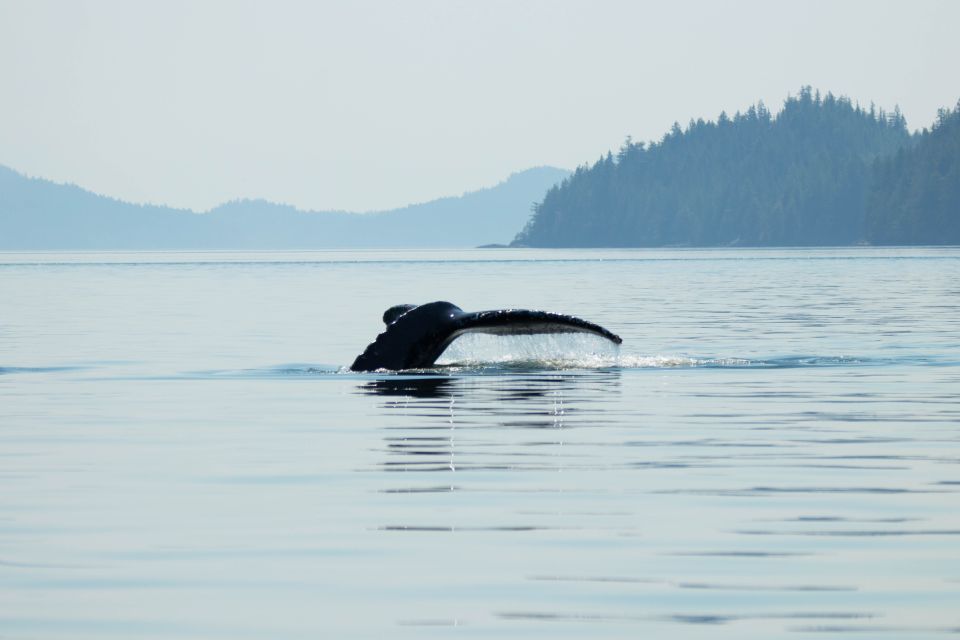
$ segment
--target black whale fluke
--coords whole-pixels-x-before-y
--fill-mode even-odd
[[[588,333],[603,337],[617,344],[622,342],[620,337],[600,326],[577,317],[544,311],[512,309],[466,312],[449,302],[439,301],[420,305],[397,305],[387,310],[383,317],[387,327],[350,366],[352,371],[399,370],[430,367],[453,340],[465,333],[472,332],[502,335],[523,335],[561,333]]]

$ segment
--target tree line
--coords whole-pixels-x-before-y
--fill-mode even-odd
[[[722,112],[716,121],[693,120],[683,129],[678,123],[657,143],[627,141],[615,156],[610,152],[591,166],[581,166],[534,205],[532,217],[513,242],[518,246],[642,247],[647,246],[803,246],[856,244],[960,243],[960,108],[942,111],[933,128],[911,136],[899,107],[889,113],[872,105],[867,109],[845,98],[803,87],[798,95],[789,97],[775,116],[761,102],[731,117]]]

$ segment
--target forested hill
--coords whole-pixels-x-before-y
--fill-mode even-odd
[[[875,188],[874,167],[888,167],[877,159],[894,157],[917,172],[928,170],[914,158],[954,121],[948,121],[918,141],[907,132],[905,119],[898,109],[890,113],[853,104],[847,97],[823,96],[807,87],[789,99],[775,116],[761,103],[731,118],[722,113],[716,122],[693,121],[683,130],[678,124],[658,143],[626,143],[615,157],[609,154],[590,167],[583,167],[547,193],[513,244],[531,246],[615,246],[840,245],[871,241],[912,242],[894,232],[880,237],[880,228],[867,220],[867,202]],[[955,194],[949,207],[955,224],[958,213]],[[891,176],[901,170],[899,163],[886,169]]]
[[[874,174],[874,183],[867,202],[867,239],[877,244],[960,244],[960,101],[954,110],[941,110],[937,121],[931,130],[922,132],[916,144],[876,163]]]

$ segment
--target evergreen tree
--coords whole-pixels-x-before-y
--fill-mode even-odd
[[[893,156],[878,160],[873,167],[872,186],[866,206],[866,236],[870,242],[878,244],[960,244],[960,101],[954,110],[941,109],[932,130],[924,130],[915,145],[901,150]],[[899,109],[895,109],[890,120],[903,121]]]

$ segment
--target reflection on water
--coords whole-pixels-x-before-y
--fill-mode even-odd
[[[359,388],[362,393],[374,395],[389,396],[397,396],[409,398],[440,398],[451,397],[454,392],[453,383],[455,379],[437,374],[436,376],[408,377],[404,376],[390,377],[373,380],[362,383]]]
[[[523,549],[525,556],[502,588],[540,606],[525,609],[504,601],[490,612],[505,624],[550,625],[550,634],[576,636],[598,622],[615,629],[730,627],[736,635],[798,633],[933,636],[957,632],[943,606],[960,595],[956,582],[960,519],[949,505],[960,505],[960,487],[949,479],[960,464],[960,445],[951,375],[934,368],[920,385],[909,370],[889,371],[898,394],[856,392],[864,369],[876,363],[826,360],[785,367],[772,379],[732,365],[724,379],[700,368],[682,370],[606,369],[538,372],[512,370],[384,376],[359,381],[356,393],[377,398],[386,418],[377,466],[399,478],[379,491],[400,501],[375,528],[384,536],[420,536],[456,548],[477,548],[470,536],[497,536],[504,548]],[[918,433],[899,411],[898,397],[917,399],[921,387],[927,408],[922,419],[933,427]],[[912,617],[918,599],[924,602],[925,617]],[[870,546],[851,546],[844,541],[870,540]],[[929,539],[930,545],[912,546],[910,539]],[[688,631],[663,631],[673,637],[687,637]],[[938,455],[927,447],[939,441]],[[918,510],[920,496],[930,496]]]
[[[388,429],[384,447],[389,456],[381,465],[391,471],[428,471],[509,469],[515,471],[538,468],[557,462],[553,452],[545,462],[541,454],[552,441],[543,440],[544,429],[560,435],[569,413],[585,410],[591,403],[610,401],[609,395],[618,392],[620,371],[610,370],[550,374],[512,371],[496,373],[486,371],[481,375],[390,376],[362,382],[357,392],[385,397],[381,405],[386,410],[420,418],[411,424]],[[523,450],[509,450],[510,438],[537,429],[536,439],[518,443]],[[506,438],[499,430],[511,434]]]

